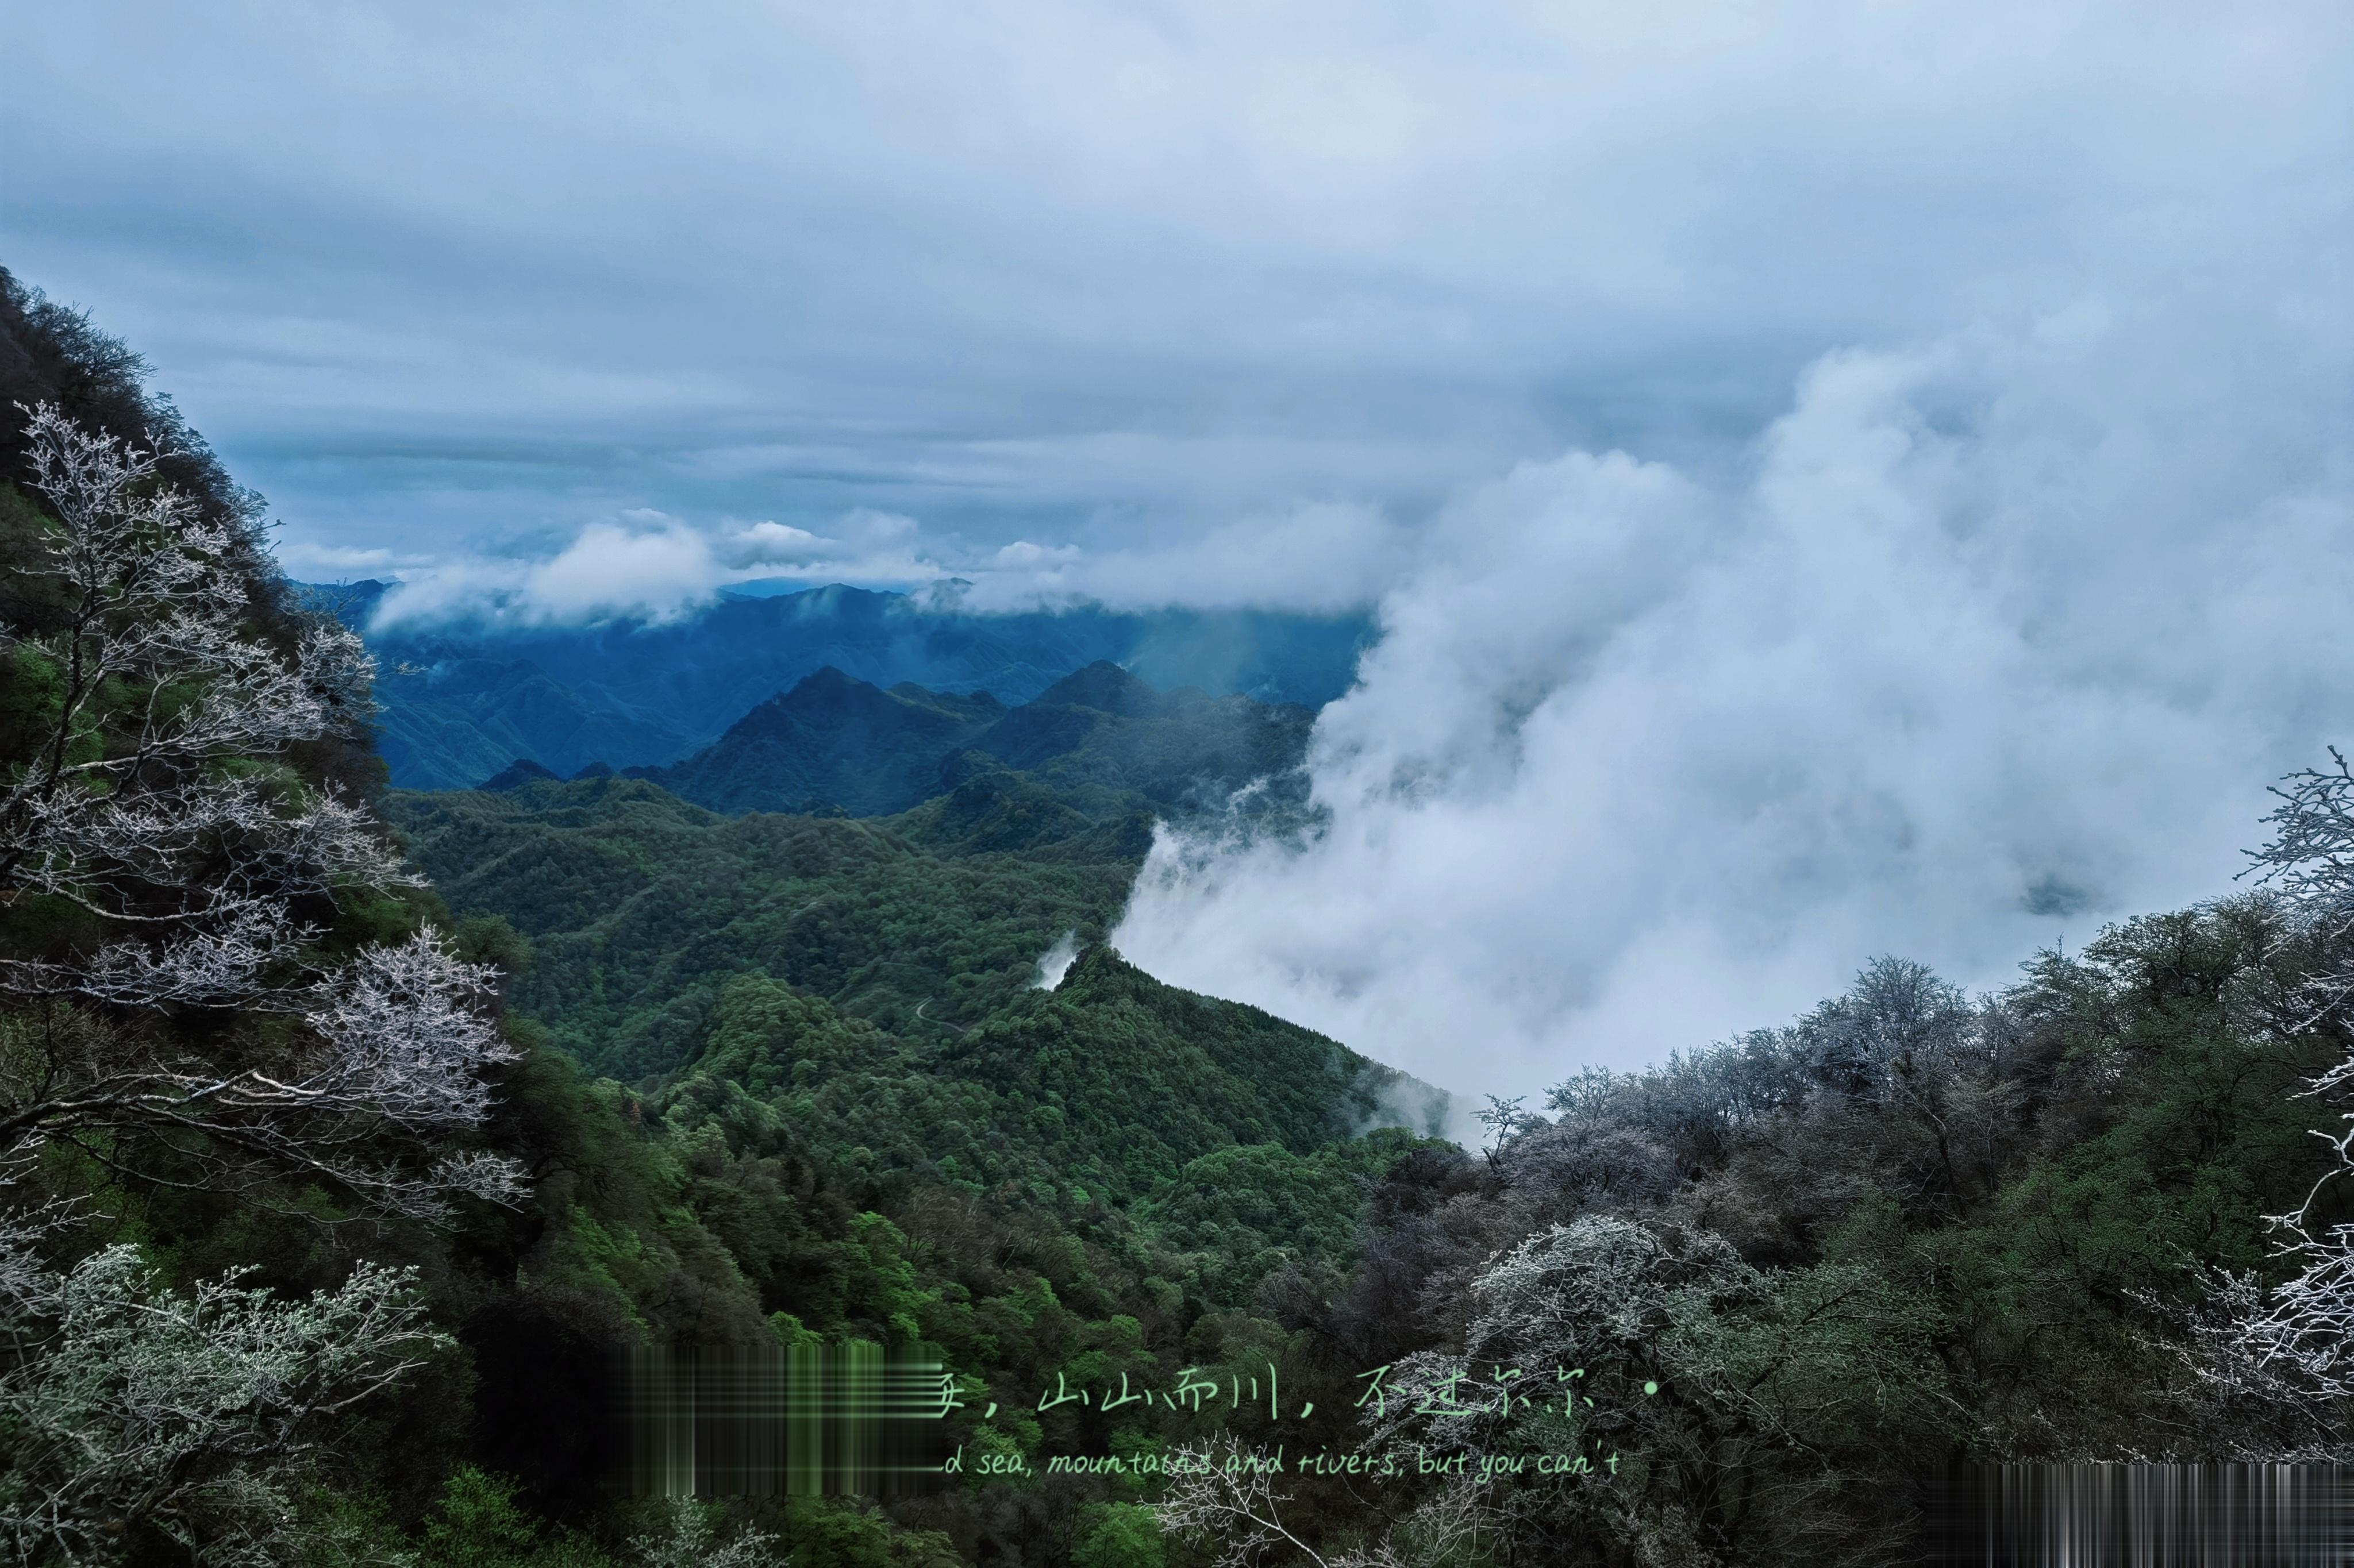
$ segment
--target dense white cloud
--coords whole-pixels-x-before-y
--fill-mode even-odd
[[[716,572],[709,544],[699,532],[665,518],[652,528],[635,529],[605,524],[591,525],[568,547],[551,560],[533,566],[523,577],[523,593],[551,620],[577,620],[614,613],[638,613],[657,620],[673,618],[703,600]]]
[[[401,574],[376,615],[378,627],[460,620],[513,624],[585,623],[620,616],[656,621],[676,619],[707,603],[725,573],[709,537],[676,517],[636,509],[618,519],[588,524],[562,551],[542,560],[463,557]]]
[[[1172,981],[1260,1003],[1455,1088],[1531,1091],[1588,1060],[1629,1065],[1799,1010],[1884,949],[1927,959],[1969,983],[1994,983],[2063,932],[2226,891],[2276,774],[2354,735],[2354,701],[2338,636],[2354,584],[2339,347],[2241,320],[2250,353],[2218,356],[2204,327],[2082,309],[2015,339],[1967,334],[1914,352],[1839,352],[1812,366],[1740,482],[1710,486],[1616,453],[1526,464],[1445,508],[1380,614],[1384,632],[1353,692],[1320,718],[1311,771],[1330,827],[1305,847],[1164,837],[1114,940]]]

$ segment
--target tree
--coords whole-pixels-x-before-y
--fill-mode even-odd
[[[2313,1396],[2331,1400],[2354,1398],[2354,1223],[2327,1221],[2335,1185],[2354,1173],[2354,1112],[2347,1112],[2345,1132],[2314,1131],[2330,1150],[2327,1164],[2296,1211],[2272,1217],[2285,1255],[2302,1265],[2297,1275],[2261,1295],[2240,1283],[2236,1292],[2238,1343],[2232,1360],[2257,1378],[2285,1378]],[[2251,854],[2253,869],[2279,887],[2302,934],[2321,952],[2343,954],[2344,939],[2354,928],[2354,772],[2333,747],[2334,770],[2307,769],[2288,776],[2273,791],[2281,802],[2265,819],[2275,830],[2271,842]],[[2354,993],[2354,958],[2323,961],[2305,981],[2307,1030],[2341,1018]],[[2354,1050],[2343,1060],[2308,1083],[2304,1094],[2329,1097],[2354,1084]]]
[[[748,1526],[737,1531],[722,1546],[714,1517],[719,1510],[683,1498],[670,1501],[665,1529],[639,1535],[631,1541],[632,1552],[644,1568],[776,1568],[780,1562],[776,1535]]]
[[[302,618],[289,630],[264,627],[237,565],[246,543],[157,476],[158,453],[83,431],[46,404],[27,424],[33,487],[50,503],[42,556],[17,568],[46,595],[0,629],[19,721],[0,793],[0,999],[13,1003],[0,1018],[0,1182],[21,1175],[42,1148],[64,1140],[117,1170],[143,1140],[196,1164],[216,1182],[249,1165],[323,1180],[382,1211],[430,1217],[453,1190],[506,1202],[521,1191],[518,1167],[485,1153],[397,1160],[387,1150],[481,1122],[490,1097],[482,1072],[514,1056],[480,1007],[493,973],[456,959],[431,928],[340,954],[326,938],[348,906],[419,885],[364,806],[309,781],[287,758],[293,748],[366,726],[371,664],[355,636],[326,618]]]
[[[2306,769],[2288,775],[2271,791],[2281,802],[2263,820],[2274,825],[2274,839],[2248,855],[2253,863],[2246,872],[2277,887],[2302,929],[2332,947],[2354,929],[2354,775],[2342,754],[2331,747],[2334,770]],[[2305,989],[2313,1010],[2307,1023],[2318,1022],[2354,1000],[2354,954],[2343,954],[2311,975]],[[2349,1060],[2314,1086],[2319,1091],[2354,1079],[2354,1060]]]
[[[1199,1542],[1214,1550],[1216,1568],[1249,1568],[1271,1550],[1288,1549],[1320,1568],[1334,1568],[1333,1563],[1294,1531],[1283,1516],[1288,1499],[1276,1485],[1264,1450],[1229,1450],[1223,1458],[1213,1445],[1202,1443],[1177,1447],[1170,1456],[1170,1480],[1158,1510],[1160,1529],[1167,1535]]]
[[[330,620],[287,616],[253,597],[256,544],[242,515],[208,512],[160,477],[162,453],[84,431],[46,405],[25,426],[33,487],[49,504],[7,575],[0,708],[0,1536],[18,1561],[115,1560],[158,1534],[211,1563],[280,1561],[300,1547],[299,1499],[340,1422],[440,1349],[411,1272],[362,1262],[336,1288],[283,1299],[238,1270],[176,1292],[127,1245],[62,1265],[48,1260],[76,1205],[54,1174],[78,1163],[134,1181],[236,1189],[267,1181],[318,1184],[379,1214],[439,1217],[453,1192],[511,1202],[523,1189],[517,1164],[451,1141],[488,1114],[487,1070],[516,1058],[484,1010],[493,971],[461,960],[400,901],[419,883],[365,807],[317,780],[320,748],[366,734],[370,665],[355,637]]]
[[[1712,1232],[1663,1232],[1610,1214],[1587,1214],[1530,1235],[1487,1263],[1470,1280],[1460,1342],[1411,1354],[1386,1369],[1371,1416],[1371,1442],[1418,1474],[1420,1456],[1462,1456],[1459,1483],[1485,1489],[1483,1529],[1549,1561],[1615,1560],[1814,1563],[1885,1560],[1897,1523],[1844,1509],[1838,1466],[1852,1467],[1903,1418],[1936,1422],[1950,1408],[1928,1346],[1930,1316],[1892,1283],[1861,1264],[1826,1263],[1803,1270],[1760,1270]],[[1469,1529],[1466,1499],[1443,1487],[1416,1510],[1416,1523]],[[1487,1469],[1490,1460],[1520,1456],[1552,1461],[1552,1473]]]
[[[1153,1510],[1163,1534],[1206,1549],[1215,1568],[1250,1568],[1286,1557],[1323,1568],[1410,1568],[1482,1560],[1475,1551],[1482,1533],[1494,1536],[1499,1520],[1486,1504],[1484,1485],[1466,1477],[1447,1480],[1404,1524],[1368,1544],[1322,1552],[1285,1518],[1294,1501],[1274,1480],[1278,1469],[1264,1448],[1220,1448],[1207,1442],[1173,1449],[1167,1490]],[[1107,1552],[1094,1562],[1156,1561],[1140,1552],[1124,1560]],[[1085,1547],[1075,1562],[1090,1568]]]
[[[298,1487],[311,1473],[338,1418],[354,1411],[449,1342],[427,1326],[413,1271],[361,1264],[339,1287],[290,1302],[228,1276],[184,1296],[166,1290],[130,1245],[109,1246],[60,1274],[32,1262],[22,1232],[0,1242],[0,1540],[12,1562],[114,1560],[143,1533],[161,1533],[208,1563],[274,1562],[285,1554]]]

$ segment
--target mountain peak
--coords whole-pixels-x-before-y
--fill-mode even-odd
[[[748,729],[755,732],[770,729],[786,721],[813,717],[824,718],[856,712],[880,712],[899,705],[905,699],[896,699],[878,686],[850,675],[832,665],[826,665],[799,680],[790,690],[777,694],[740,719],[727,733]]]
[[[1036,698],[1034,705],[1072,705],[1087,707],[1123,716],[1139,717],[1156,715],[1164,705],[1159,692],[1124,668],[1108,660],[1098,660],[1057,682]]]
[[[786,695],[792,696],[807,693],[811,694],[864,687],[871,687],[869,683],[851,676],[835,665],[827,664],[801,678]]]
[[[532,759],[519,758],[511,762],[509,766],[476,787],[483,791],[504,791],[517,789],[530,783],[556,779],[558,776],[550,769]]]

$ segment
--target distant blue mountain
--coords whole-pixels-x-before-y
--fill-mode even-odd
[[[827,666],[884,689],[909,683],[946,694],[988,694],[1010,706],[1032,701],[1066,676],[1105,660],[1152,684],[1318,707],[1346,691],[1373,628],[1365,616],[1319,617],[1252,610],[1116,611],[1097,608],[981,615],[894,594],[838,586],[764,597],[731,595],[692,620],[489,631],[477,626],[398,629],[366,638],[379,662],[380,747],[398,786],[418,789],[472,789],[523,758],[566,777],[599,762],[615,768],[667,766],[700,750],[759,705]],[[314,601],[364,630],[388,585],[374,581],[307,589]]]
[[[964,697],[904,683],[886,690],[825,667],[752,710],[712,745],[673,767],[627,769],[695,804],[719,810],[890,816],[947,795],[962,794],[968,806],[1042,787],[1054,798],[1054,812],[1091,821],[1136,811],[1218,807],[1252,780],[1289,779],[1306,755],[1314,716],[1303,705],[1267,705],[1239,695],[1213,696],[1195,686],[1160,692],[1118,665],[1101,661],[1061,680],[1027,705],[1010,708],[985,693]],[[482,789],[506,789],[553,777],[544,767],[522,760]],[[976,788],[982,774],[1007,776]]]

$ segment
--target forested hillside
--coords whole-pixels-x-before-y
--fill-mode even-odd
[[[1391,1108],[1418,1127],[1439,1114],[1433,1091],[1256,1010],[1163,988],[1098,945],[1134,868],[1125,861],[1043,862],[1002,853],[938,855],[901,833],[907,819],[865,821],[771,816],[715,817],[639,780],[595,779],[493,793],[393,794],[387,810],[448,898],[511,923],[532,954],[510,995],[588,1067],[632,1082],[745,1051],[743,1020],[790,998],[790,1070],[818,1097],[799,1110],[839,1146],[867,1145],[876,1170],[949,1171],[991,1187],[1008,1181],[1139,1195],[1220,1142],[1278,1143],[1303,1154]],[[1039,959],[1061,939],[1086,949],[1052,991],[1039,984]]]

